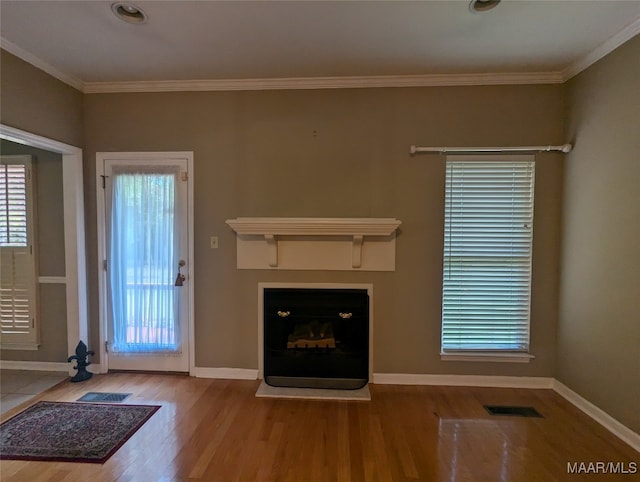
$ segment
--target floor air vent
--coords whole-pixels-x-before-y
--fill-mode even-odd
[[[88,392],[77,401],[86,402],[121,402],[127,398],[131,393],[112,393],[92,392]]]
[[[542,415],[536,410],[532,407],[520,406],[506,406],[484,405],[484,407],[490,415],[508,416],[529,417],[537,417],[542,418]]]

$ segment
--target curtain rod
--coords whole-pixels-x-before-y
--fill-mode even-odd
[[[545,146],[533,146],[511,147],[418,147],[414,145],[410,146],[410,154],[413,155],[420,153],[484,153],[507,152],[540,152],[559,151],[565,153],[571,152],[572,144],[564,144],[555,146],[551,145]]]

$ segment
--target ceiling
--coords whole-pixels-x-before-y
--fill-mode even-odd
[[[195,82],[239,83],[260,79],[264,81],[326,79],[340,80],[369,79],[399,79],[456,84],[455,79],[508,80],[564,81],[640,31],[640,1],[541,1],[505,0],[490,12],[471,14],[466,1],[132,1],[148,15],[148,22],[142,25],[129,24],[113,16],[110,1],[0,1],[0,32],[2,47],[80,89],[88,91],[136,85],[159,86],[158,81],[185,85]]]

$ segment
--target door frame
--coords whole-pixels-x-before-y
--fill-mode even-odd
[[[103,169],[105,160],[142,161],[180,159],[187,161],[187,222],[188,226],[187,261],[189,268],[189,282],[184,284],[184,288],[188,290],[188,349],[189,375],[194,376],[195,359],[194,316],[194,234],[193,151],[167,151],[165,152],[96,152],[96,161],[97,259],[99,297],[98,298],[99,312],[100,342],[99,349],[104,371],[108,371],[108,354],[106,348],[108,315],[107,314],[107,286],[106,273],[103,262],[106,258],[105,207],[105,189],[103,189]]]
[[[0,124],[0,138],[13,142],[57,153],[62,155],[63,186],[64,238],[65,266],[65,277],[55,277],[54,282],[65,283],[66,293],[67,327],[67,353],[73,354],[80,339],[89,345],[87,274],[86,270],[84,201],[82,149],[71,145],[2,124]],[[20,364],[17,368],[31,365],[46,369],[64,365],[68,365],[68,374],[75,374],[73,366],[66,363],[42,362],[16,362]],[[15,368],[10,362],[3,362],[3,368]]]

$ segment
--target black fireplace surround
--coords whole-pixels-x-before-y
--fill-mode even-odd
[[[369,359],[369,297],[366,289],[268,288],[264,288],[264,380],[268,385],[282,387],[349,389],[360,389],[368,383]]]

